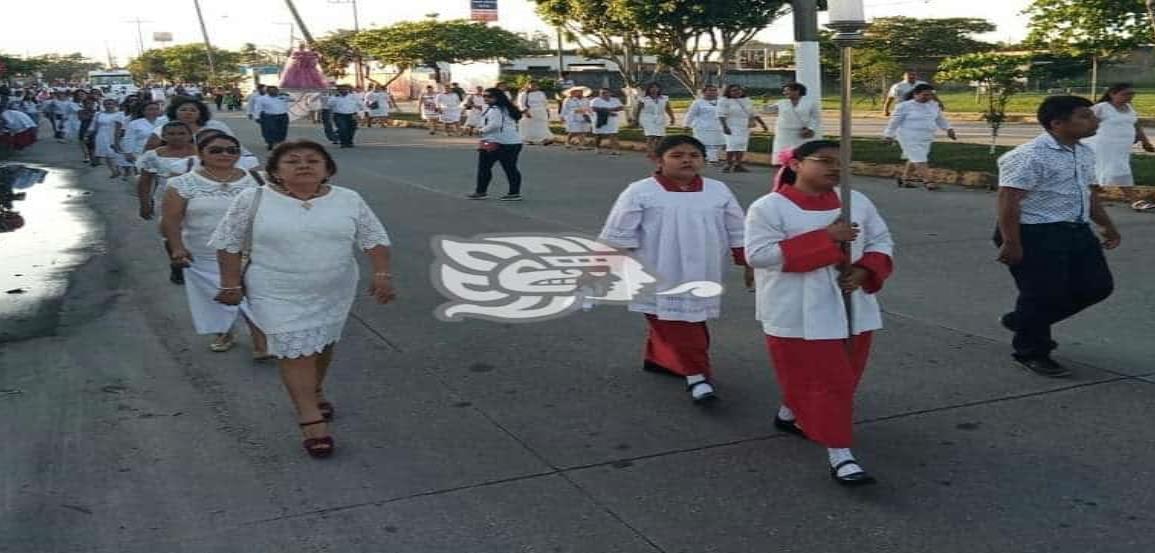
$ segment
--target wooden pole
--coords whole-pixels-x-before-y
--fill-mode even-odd
[[[298,26],[301,30],[303,36],[307,44],[311,47],[315,46],[315,41],[301,17],[292,0],[284,0]]]
[[[206,53],[209,69],[210,77],[215,77],[216,73],[215,68],[215,61],[212,47],[199,1],[200,0],[193,0],[199,21],[200,26],[204,43],[206,47]]]

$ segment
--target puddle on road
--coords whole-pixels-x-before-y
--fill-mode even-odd
[[[14,202],[14,207],[24,218],[25,226],[15,231],[0,233],[0,342],[43,334],[52,330],[56,323],[59,300],[67,290],[71,272],[95,253],[92,246],[99,243],[99,227],[95,224],[93,211],[83,203],[88,192],[75,188],[75,180],[73,171],[13,160],[11,162],[47,170],[48,174],[43,182],[25,189],[26,200]]]

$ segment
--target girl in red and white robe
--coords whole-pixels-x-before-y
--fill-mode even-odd
[[[827,447],[831,476],[842,485],[860,485],[874,482],[851,454],[854,396],[869,355],[873,331],[882,328],[881,312],[875,296],[891,273],[893,245],[890,232],[872,202],[863,194],[852,192],[852,224],[841,220],[839,192],[839,150],[836,142],[816,141],[799,146],[785,159],[779,187],[750,206],[746,222],[746,257],[756,276],[756,317],[762,324],[783,395],[783,403],[775,420],[777,428],[800,435]],[[850,330],[843,298],[844,291],[850,294],[854,322]],[[844,243],[850,243],[849,259],[843,252]]]
[[[645,314],[649,327],[643,368],[648,371],[684,377],[695,404],[716,399],[708,351],[710,337],[705,321],[720,317],[721,296],[698,297],[689,292],[678,294],[659,293],[689,282],[723,283],[730,262],[744,266],[742,208],[728,187],[722,182],[701,177],[706,150],[702,143],[689,136],[678,135],[664,138],[654,150],[658,168],[651,177],[632,183],[618,198],[599,237],[602,243],[633,251],[633,256],[658,278],[658,289],[645,289],[633,298],[628,309]]]

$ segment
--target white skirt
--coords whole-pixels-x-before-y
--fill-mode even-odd
[[[461,122],[462,112],[461,108],[444,108],[441,113],[441,122],[448,124],[457,124]]]
[[[738,128],[732,125],[730,127],[731,133],[725,136],[726,152],[747,152],[750,136],[750,128]]]
[[[267,334],[268,353],[278,358],[298,358],[321,353],[328,347],[341,339],[345,320],[341,322],[294,332]]]
[[[247,305],[243,301],[241,306],[231,306],[218,303],[214,299],[219,291],[220,281],[219,266],[215,256],[210,253],[203,253],[194,257],[192,264],[184,270],[185,290],[196,333],[202,335],[227,333],[232,330],[242,309],[247,310]]]
[[[693,136],[698,140],[708,147],[715,146],[724,146],[726,142],[725,136],[720,128],[706,129],[693,128]]]
[[[566,119],[565,127],[567,133],[575,134],[582,133],[590,133],[592,130],[592,125],[590,121],[583,117],[572,117]]]
[[[909,132],[905,133],[900,131],[897,135],[897,139],[902,150],[902,158],[912,163],[927,163],[929,160],[929,155],[933,141],[933,134]]]
[[[639,123],[643,129],[644,136],[651,137],[664,137],[666,134],[666,122],[664,118],[640,118]]]
[[[467,113],[465,124],[465,126],[472,127],[476,128],[482,126],[482,111],[477,109],[469,109]]]
[[[519,123],[519,129],[523,140],[530,142],[537,142],[554,139],[549,127],[548,112],[545,107],[533,107],[528,110],[531,117],[522,117]]]
[[[1100,135],[1082,142],[1095,150],[1096,172],[1096,184],[1103,186],[1116,186],[1127,187],[1135,184],[1131,166],[1131,154],[1133,146],[1133,137],[1128,137],[1120,140],[1112,136],[1104,136]]]

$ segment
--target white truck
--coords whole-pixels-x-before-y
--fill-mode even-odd
[[[88,83],[91,87],[100,89],[106,94],[111,95],[117,98],[123,98],[129,95],[136,93],[139,89],[134,80],[132,75],[129,71],[120,69],[114,69],[110,70],[104,70],[90,71],[88,74]]]

